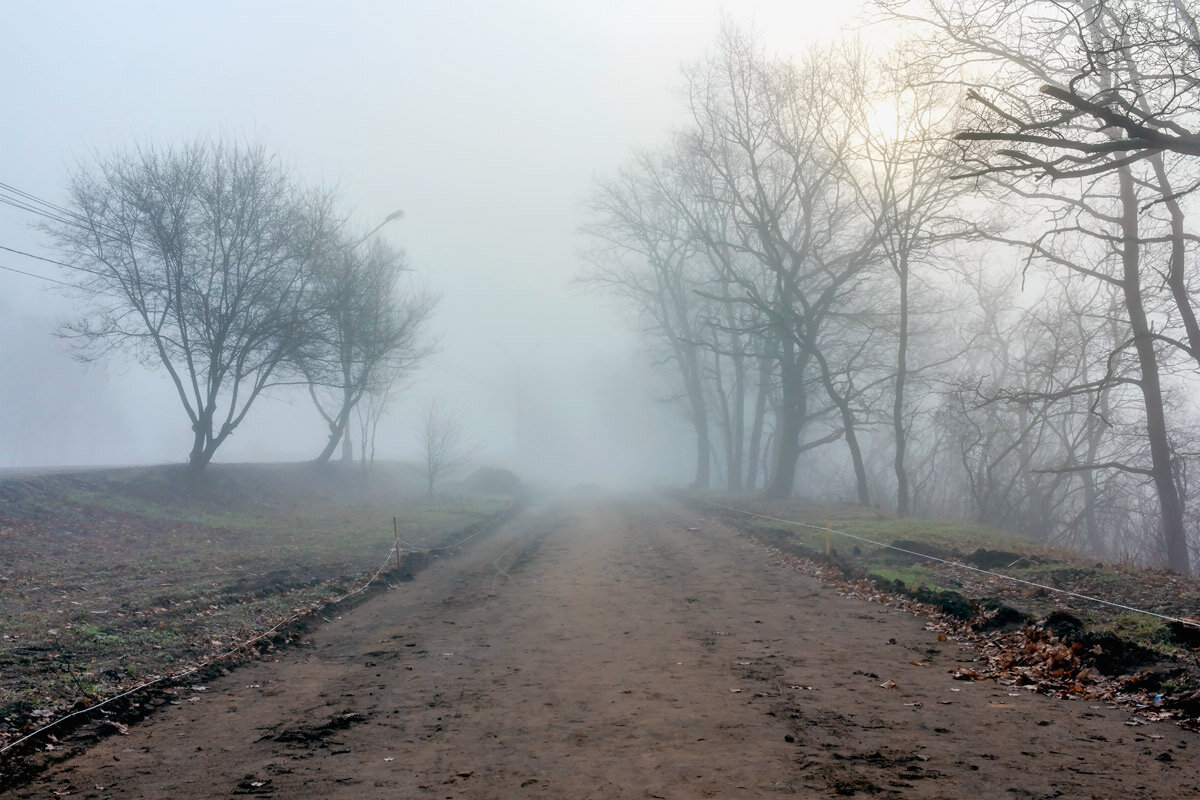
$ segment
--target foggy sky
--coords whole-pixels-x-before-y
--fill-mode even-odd
[[[656,399],[667,394],[636,334],[607,300],[577,290],[580,205],[595,176],[613,171],[637,147],[655,146],[681,121],[679,66],[698,58],[715,39],[723,14],[758,31],[768,51],[793,52],[847,24],[857,4],[800,0],[725,4],[663,0],[291,3],[8,2],[0,10],[4,126],[0,127],[0,181],[60,203],[72,165],[92,152],[139,142],[171,144],[210,134],[262,141],[306,180],[336,183],[360,226],[372,226],[397,207],[407,213],[380,233],[406,251],[420,279],[443,297],[432,326],[442,344],[379,430],[379,457],[410,457],[415,447],[411,430],[421,398],[438,396],[461,408],[470,437],[484,447],[480,459],[510,465],[529,475],[600,481],[686,478],[695,458],[684,421]],[[53,331],[75,304],[46,282],[0,270],[0,466],[183,462],[191,442],[186,417],[165,374],[121,360],[86,368],[72,361]],[[306,395],[278,392],[260,400],[216,457],[216,461],[302,460],[315,456],[326,434]],[[52,256],[25,213],[0,205],[0,245]],[[61,279],[58,268],[0,250],[0,265]]]

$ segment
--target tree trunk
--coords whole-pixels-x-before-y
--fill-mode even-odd
[[[797,357],[794,342],[783,342],[780,361],[781,383],[781,400],[777,421],[774,468],[764,495],[769,499],[788,499],[794,490],[797,463],[800,453],[800,437],[803,420],[804,405],[803,390],[803,371]]]
[[[194,475],[198,475],[202,473],[210,462],[216,448],[213,444],[212,420],[215,409],[211,408],[201,409],[197,420],[192,426],[194,434],[193,445],[188,458],[189,471]]]
[[[1151,472],[1160,505],[1164,549],[1168,568],[1184,574],[1190,573],[1190,561],[1187,545],[1182,501],[1179,495],[1172,461],[1153,334],[1144,309],[1140,286],[1140,254],[1137,199],[1132,174],[1127,166],[1118,169],[1122,210],[1122,257],[1123,275],[1122,286],[1141,374],[1140,384],[1146,415],[1147,431],[1151,453]]]
[[[732,360],[734,367],[733,406],[731,414],[732,435],[731,440],[731,451],[728,458],[729,486],[731,491],[742,491],[744,486],[743,479],[743,466],[745,442],[745,401],[746,383],[744,355],[740,353],[741,342],[735,337]]]
[[[702,417],[695,425],[697,438],[696,448],[697,454],[695,476],[691,486],[697,489],[709,489],[710,481],[711,445],[706,417]]]
[[[702,390],[699,386],[689,385],[688,390],[693,425],[696,435],[696,442],[697,454],[695,476],[691,486],[697,489],[708,489],[710,484],[711,445],[707,411],[703,396]]]
[[[729,404],[729,398],[725,391],[723,375],[721,367],[721,356],[718,342],[714,341],[713,354],[713,377],[714,389],[717,401],[717,408],[718,422],[720,426],[726,463],[724,484],[728,490],[734,491],[734,480],[740,480],[740,470],[736,476],[732,470],[733,444],[733,430]]]
[[[897,483],[897,513],[901,516],[907,516],[911,512],[909,482],[905,462],[907,433],[904,422],[905,394],[907,374],[907,363],[909,300],[908,295],[908,268],[907,259],[902,257],[897,271],[899,280],[900,304],[899,328],[897,336],[897,352],[896,373],[893,403],[893,426],[895,442],[894,467]]]
[[[1184,214],[1170,180],[1161,154],[1156,154],[1149,159],[1154,169],[1171,221],[1171,253],[1167,275],[1167,282],[1170,289],[1191,350],[1189,356],[1200,366],[1200,329],[1192,303],[1192,295],[1187,286],[1185,272],[1187,259]]]
[[[330,434],[323,449],[314,460],[316,464],[326,464],[331,458],[333,453],[336,449],[339,441],[348,441],[348,437],[345,436],[345,421],[341,420],[334,423],[330,424]]]
[[[769,391],[770,371],[770,361],[764,357],[759,358],[759,377],[747,459],[747,477],[745,488],[753,492],[757,488],[759,463],[762,444],[762,437]]]
[[[856,479],[858,502],[864,506],[870,506],[869,487],[864,461],[856,433],[857,423],[848,397],[839,392],[833,382],[833,377],[824,356],[814,347],[812,351],[820,368],[822,381],[828,395],[840,412],[844,428],[844,435],[851,457]]]

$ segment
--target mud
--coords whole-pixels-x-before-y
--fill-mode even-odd
[[[965,644],[939,640],[923,620],[898,610],[837,595],[815,580],[773,563],[769,552],[724,526],[660,500],[611,498],[589,494],[531,509],[456,556],[435,560],[416,580],[379,595],[309,634],[304,644],[272,663],[254,663],[181,693],[174,704],[0,797],[160,798],[164,797],[545,798],[864,797],[887,798],[1200,797],[1200,738],[1169,723],[1144,724],[1117,708],[1054,699],[987,682],[956,682],[949,674],[976,656]]]

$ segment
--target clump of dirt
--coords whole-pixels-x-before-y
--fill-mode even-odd
[[[1052,612],[1042,621],[1041,626],[1063,642],[1076,648],[1082,654],[1082,660],[1102,673],[1111,676],[1131,674],[1139,668],[1160,661],[1160,655],[1136,642],[1116,635],[1109,631],[1088,631],[1080,618],[1066,611],[1057,610]]]
[[[310,746],[324,742],[338,732],[346,730],[356,724],[366,722],[366,717],[356,712],[346,711],[334,715],[320,724],[287,728],[273,736],[264,736],[260,741],[267,739],[282,743],[287,743],[303,746]]]
[[[1007,630],[1023,627],[1034,622],[1036,618],[996,598],[985,598],[980,601],[980,605],[990,613],[975,623],[975,628],[982,632],[997,630]]]
[[[1178,621],[1170,621],[1167,625],[1168,641],[1172,644],[1193,649],[1200,649],[1200,627],[1193,625],[1187,625]]]
[[[914,590],[904,589],[903,593],[922,603],[932,606],[941,612],[956,619],[967,621],[974,619],[978,614],[976,606],[960,593],[952,590],[936,590],[921,586]]]

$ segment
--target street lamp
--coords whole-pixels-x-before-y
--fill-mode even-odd
[[[364,236],[353,246],[357,247],[363,243],[389,222],[403,218],[406,215],[404,211],[398,209],[386,216],[383,221]]]

